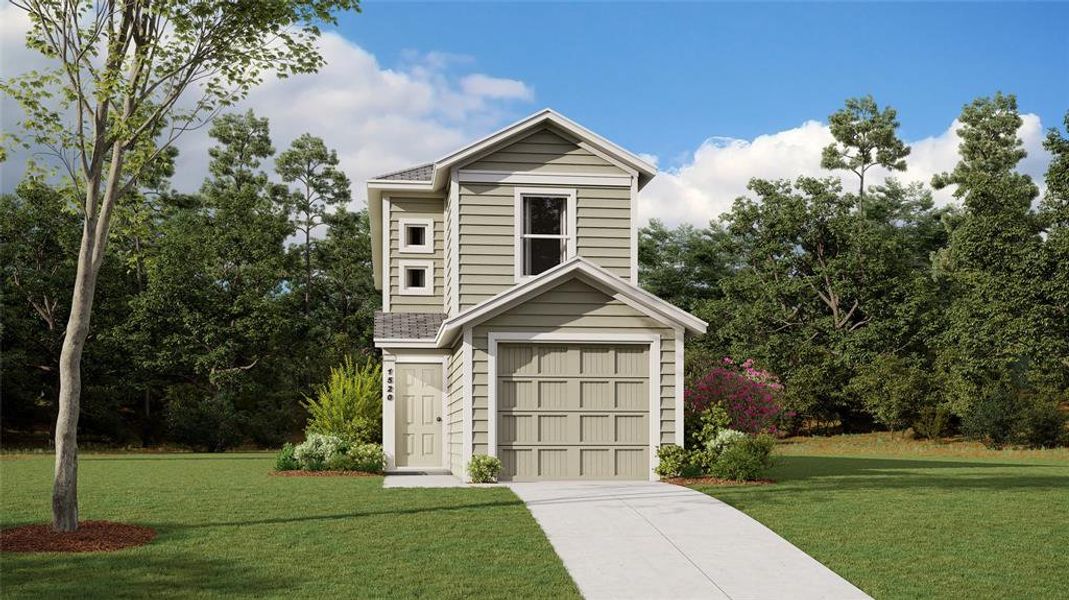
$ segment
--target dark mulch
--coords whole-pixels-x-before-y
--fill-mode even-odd
[[[156,531],[149,527],[105,521],[83,521],[76,532],[61,533],[53,531],[50,524],[39,524],[19,526],[0,531],[0,552],[108,552],[147,544],[156,537]]]
[[[682,477],[665,479],[666,482],[682,486],[693,486],[697,485],[708,486],[756,486],[774,484],[776,481],[769,479],[762,479],[751,481],[730,480],[711,477],[701,477],[687,478]]]
[[[332,470],[311,471],[299,470],[291,470],[289,471],[270,471],[271,476],[290,477],[370,477],[381,476],[381,474],[358,471]]]

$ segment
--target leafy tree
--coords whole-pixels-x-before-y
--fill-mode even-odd
[[[749,186],[757,198],[740,198],[724,219],[729,241],[728,250],[740,263],[732,275],[722,281],[723,298],[699,307],[699,314],[718,325],[708,343],[728,350],[732,356],[752,357],[785,379],[788,407],[806,416],[837,420],[852,428],[868,421],[860,401],[848,386],[857,369],[881,353],[924,353],[924,318],[935,291],[924,270],[933,222],[930,194],[918,187],[904,187],[892,181],[873,191],[873,206],[879,208],[863,216],[852,210],[853,198],[842,194],[839,181],[831,179],[800,178],[796,182],[753,180]]]
[[[1047,357],[1042,330],[1046,309],[1035,284],[1042,272],[1040,225],[1030,206],[1038,192],[1030,177],[1014,171],[1017,164],[1026,154],[1016,133],[1021,124],[1014,95],[998,94],[990,98],[980,98],[965,107],[960,117],[960,160],[952,172],[935,176],[932,183],[937,189],[955,185],[954,195],[962,202],[963,214],[950,235],[948,246],[936,256],[938,273],[945,281],[950,302],[946,312],[946,330],[937,340],[941,369],[946,373],[952,407],[960,414],[967,410],[972,401],[985,393],[981,390],[992,377],[1003,382],[1001,374],[1023,363],[1032,374],[1045,372]]]
[[[3,350],[3,417],[5,425],[34,423],[46,414],[51,419],[58,386],[59,349],[63,338],[63,325],[68,313],[69,283],[76,269],[74,258],[78,244],[78,220],[66,195],[32,178],[21,183],[11,195],[0,196],[0,272],[2,276],[2,318],[0,322],[0,344]]]
[[[868,169],[877,165],[893,171],[904,171],[906,167],[905,158],[911,151],[897,136],[896,131],[899,125],[895,108],[887,107],[881,111],[872,96],[847,99],[844,108],[829,116],[830,131],[837,142],[823,148],[821,167],[832,170],[848,170],[859,176],[859,203],[865,192],[865,176]]]
[[[1064,116],[1065,136],[1053,128],[1048,135],[1043,147],[1053,156],[1045,176],[1047,190],[1041,204],[1038,217],[1046,235],[1044,247],[1046,271],[1040,282],[1045,305],[1050,307],[1049,319],[1043,331],[1051,344],[1051,351],[1061,373],[1056,381],[1063,393],[1068,384],[1066,372],[1069,368],[1069,136],[1069,112]]]
[[[142,367],[183,383],[170,393],[180,402],[167,416],[174,433],[195,431],[181,417],[198,420],[208,415],[249,416],[245,433],[267,440],[278,438],[291,417],[279,398],[289,362],[281,352],[293,342],[293,320],[285,311],[284,294],[291,265],[284,246],[293,230],[285,214],[284,195],[258,167],[272,152],[267,120],[248,113],[218,117],[209,132],[219,143],[210,153],[212,178],[203,185],[200,206],[180,211],[162,226],[158,255],[150,267],[148,288],[135,300],[128,335],[137,342]],[[197,447],[219,450],[229,444],[212,436],[209,442],[184,436]],[[229,432],[237,425],[219,429]]]
[[[315,308],[315,320],[326,327],[329,338],[321,346],[321,352],[328,348],[332,351],[324,357],[332,364],[336,364],[349,354],[370,351],[373,347],[373,313],[381,307],[381,296],[374,287],[372,268],[370,222],[366,209],[353,213],[340,208],[336,213],[326,215],[327,234],[315,247],[315,259],[321,272],[319,299]]]
[[[645,289],[689,311],[699,302],[720,296],[719,281],[729,273],[729,261],[724,251],[724,232],[712,223],[708,229],[698,229],[686,223],[674,229],[667,229],[660,220],[654,219],[639,231],[639,283]]]
[[[897,430],[904,429],[918,417],[923,407],[931,403],[931,390],[926,372],[911,360],[894,354],[885,353],[879,355],[870,362],[861,366],[849,385],[862,401],[867,411],[881,424],[889,428],[892,434]]]
[[[298,185],[291,195],[293,220],[296,228],[304,236],[303,255],[305,272],[303,296],[304,314],[309,315],[311,308],[311,297],[313,285],[312,234],[324,221],[329,207],[338,207],[346,205],[351,200],[349,179],[337,167],[339,163],[336,152],[328,149],[322,139],[306,133],[297,138],[288,149],[276,157],[275,168],[283,181]]]
[[[89,326],[98,275],[103,264],[112,217],[118,200],[135,188],[146,170],[151,171],[181,134],[217,109],[241,98],[269,72],[284,76],[315,71],[324,63],[315,45],[319,35],[316,22],[333,22],[332,10],[358,7],[357,0],[282,0],[266,3],[257,0],[162,2],[142,0],[91,0],[77,1],[17,0],[12,3],[25,11],[31,22],[26,44],[56,63],[53,70],[31,72],[4,82],[1,88],[21,105],[26,117],[22,124],[32,141],[54,149],[78,194],[78,205],[84,221],[69,317],[60,360],[59,414],[56,427],[56,462],[53,497],[53,529],[70,532],[78,528],[77,493],[77,432],[81,386],[81,360]]]

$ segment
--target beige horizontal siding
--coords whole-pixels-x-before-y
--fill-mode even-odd
[[[511,185],[489,184],[461,184],[459,198],[459,255],[457,268],[460,306],[462,310],[502,292],[515,285],[514,207],[515,203],[515,187]],[[624,188],[575,186],[555,186],[565,190],[576,189],[576,253],[626,280],[630,278],[631,244],[630,189]]]
[[[486,170],[516,172],[577,173],[592,173],[608,175],[621,175],[627,173],[610,162],[579,146],[566,135],[551,128],[546,128],[464,166],[465,170]]]
[[[390,287],[391,312],[442,312],[444,308],[443,300],[447,276],[445,260],[445,224],[444,199],[394,197],[390,196],[390,221],[389,244],[390,250],[388,283]],[[434,264],[433,295],[421,296],[400,294],[400,264],[402,260],[430,261]],[[400,252],[400,220],[406,218],[421,219],[432,219],[434,223],[433,231],[434,253],[420,253]]]

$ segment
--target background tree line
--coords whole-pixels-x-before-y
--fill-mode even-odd
[[[85,441],[114,444],[175,442],[200,449],[219,450],[244,442],[275,446],[303,427],[306,415],[299,402],[343,357],[371,352],[371,313],[380,306],[371,277],[370,233],[366,212],[349,212],[350,182],[338,168],[338,156],[319,139],[305,133],[279,154],[273,146],[267,121],[249,113],[218,116],[211,126],[210,175],[195,195],[170,191],[175,151],[134,191],[120,198],[97,288],[97,300],[85,355],[81,429]],[[3,270],[2,335],[3,424],[7,444],[30,432],[39,444],[55,422],[59,353],[67,319],[82,227],[68,189],[48,184],[42,174],[30,174],[12,194],[0,197],[0,264]],[[273,158],[274,173],[268,173],[263,164]]]
[[[879,107],[871,97],[852,99],[828,119],[835,143],[824,149],[821,166],[829,170],[829,177],[774,181],[752,178],[748,196],[737,199],[730,211],[704,229],[685,225],[670,230],[656,220],[640,232],[640,280],[647,289],[710,321],[709,333],[690,346],[688,372],[693,378],[722,357],[751,358],[784,381],[787,407],[796,413],[793,428],[856,431],[913,427],[919,434],[933,437],[957,430],[991,444],[1049,445],[1065,441],[1063,406],[1069,386],[1069,138],[1052,129],[1044,145],[1052,156],[1042,200],[1035,182],[1014,170],[1025,154],[1017,134],[1021,121],[1014,96],[998,94],[966,105],[960,116],[960,160],[952,171],[935,176],[930,184],[905,185],[892,177],[879,185],[865,185],[865,173],[874,166],[901,172],[910,149],[898,139],[895,109]],[[931,190],[953,185],[956,204],[934,207]],[[835,170],[847,170],[858,177],[858,187],[845,189]]]
[[[703,229],[687,225],[670,229],[655,220],[640,231],[641,285],[710,322],[709,334],[689,342],[688,376],[700,376],[723,357],[749,358],[780,377],[796,430],[913,429],[932,437],[958,430],[991,443],[1050,444],[1065,432],[1060,405],[1065,404],[1069,376],[1069,136],[1052,129],[1045,144],[1052,157],[1042,199],[1034,182],[1014,169],[1025,154],[1016,133],[1021,123],[1014,96],[998,95],[969,103],[960,115],[960,160],[953,170],[925,183],[866,185],[865,176],[874,167],[901,172],[910,149],[897,137],[897,114],[868,97],[852,99],[828,119],[835,142],[821,154],[828,177],[773,181],[755,178],[730,211]],[[348,355],[372,353],[371,314],[381,301],[372,284],[369,225],[366,212],[349,212],[350,185],[324,141],[306,134],[277,154],[266,121],[250,113],[219,116],[211,127],[210,175],[195,195],[171,192],[174,151],[121,200],[98,284],[98,299],[86,352],[81,430],[87,440],[115,444],[172,442],[215,451],[242,442],[273,446],[300,430],[306,416],[300,400]],[[44,432],[55,423],[57,367],[81,232],[69,191],[33,174],[0,201],[0,264],[3,268],[2,337],[3,424],[8,442],[19,432]],[[953,185],[957,203],[935,208],[931,190]],[[857,187],[842,185],[838,169],[857,176]]]

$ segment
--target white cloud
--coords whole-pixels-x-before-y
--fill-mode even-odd
[[[323,138],[339,155],[341,165],[353,183],[354,206],[362,206],[365,196],[362,182],[370,177],[435,159],[529,110],[524,104],[533,99],[533,91],[523,82],[470,72],[475,65],[473,59],[441,53],[406,53],[399,68],[384,68],[372,54],[335,33],[323,34],[319,47],[328,64],[319,73],[282,79],[269,78],[234,110],[243,111],[249,108],[270,120],[272,139],[279,153],[294,139],[306,131]],[[0,76],[7,77],[41,66],[41,61],[24,48],[23,38],[28,24],[20,11],[4,5],[0,10],[0,55],[4,56]],[[173,183],[181,191],[196,191],[207,174],[207,149],[212,143],[206,127],[185,134],[178,143],[180,153]],[[28,157],[24,152],[13,152],[3,166],[3,190],[10,190],[21,176]],[[5,98],[1,107],[4,131],[11,131],[19,119],[17,109]]]
[[[496,78],[481,74],[473,74],[464,77],[460,82],[461,88],[464,92],[472,96],[479,97],[506,99],[532,100],[534,95],[532,89],[521,81],[510,79]]]
[[[639,214],[641,223],[656,217],[672,225],[686,222],[703,226],[728,211],[737,197],[747,194],[746,185],[751,178],[790,179],[803,175],[826,176],[831,173],[820,168],[821,149],[833,141],[828,126],[816,121],[807,121],[798,127],[748,140],[729,138],[708,138],[680,168],[663,170],[640,194]],[[958,159],[959,138],[956,132],[960,125],[956,120],[941,134],[912,142],[905,173],[894,173],[900,180],[929,182],[934,174],[952,170]],[[1050,158],[1042,146],[1044,132],[1039,116],[1025,113],[1018,133],[1029,156],[1019,164],[1019,171],[1031,175],[1039,185]],[[880,167],[868,172],[866,183],[880,183],[890,174]],[[856,189],[857,177],[848,172],[840,172],[846,189]],[[937,204],[953,201],[951,189],[935,192]]]

